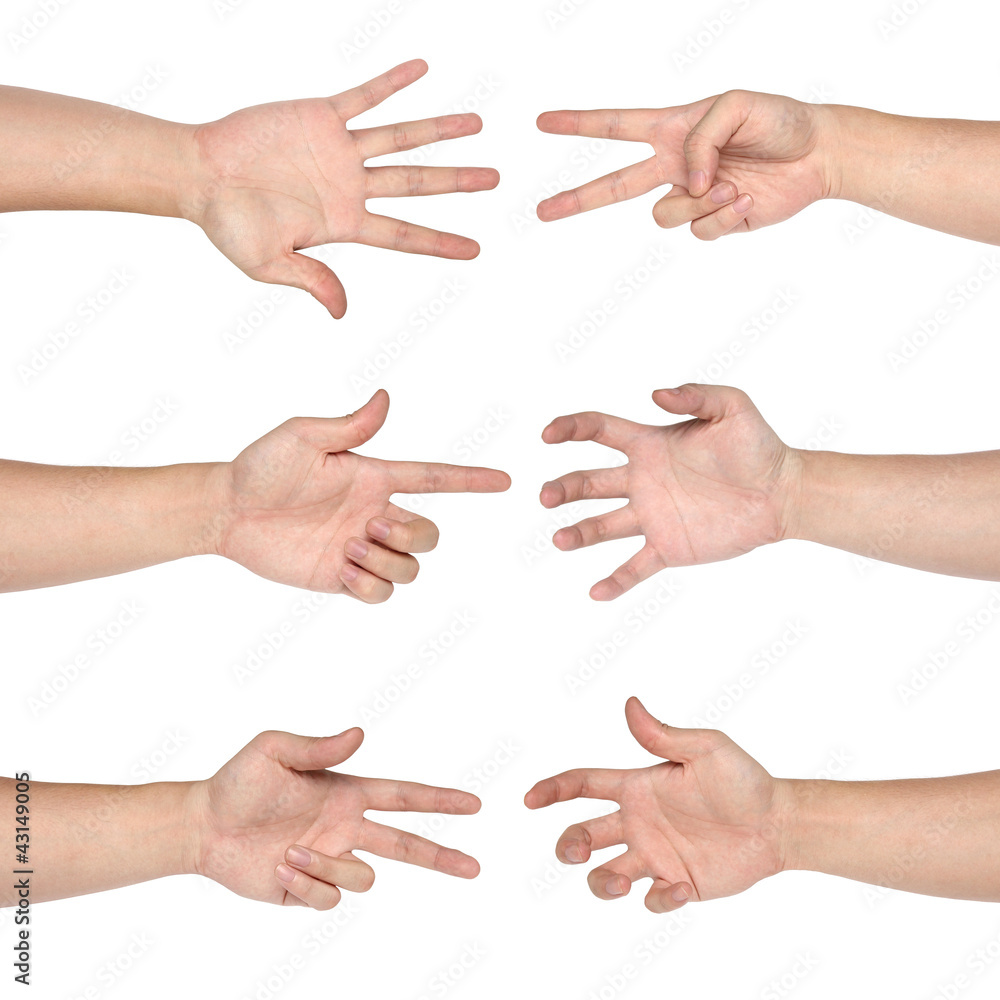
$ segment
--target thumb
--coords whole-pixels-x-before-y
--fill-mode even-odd
[[[675,910],[684,905],[693,895],[693,890],[691,884],[687,882],[672,883],[660,878],[654,878],[653,883],[645,898],[645,907],[653,913],[665,913]]]
[[[337,735],[324,737],[308,737],[284,732],[272,731],[259,736],[261,751],[283,766],[298,771],[320,770],[338,765],[352,756],[362,743],[365,734],[358,726]]]
[[[680,763],[687,763],[715,748],[719,740],[724,738],[720,732],[676,728],[660,722],[647,711],[638,698],[633,696],[627,700],[625,711],[628,727],[636,741],[649,752],[664,759]]]
[[[652,396],[653,400],[659,407],[667,412],[678,415],[690,415],[702,420],[717,421],[740,410],[753,405],[746,393],[733,387],[696,384],[686,384],[675,388],[655,390]]]
[[[269,264],[261,279],[271,283],[281,284],[299,288],[309,293],[326,308],[336,320],[344,316],[347,306],[346,294],[340,279],[329,267],[317,259],[295,252],[289,252]]]
[[[384,424],[389,409],[389,395],[384,389],[379,389],[366,403],[357,410],[345,416],[332,418],[311,418],[309,422],[309,439],[312,444],[333,453],[346,451],[359,446],[373,437]]]
[[[748,105],[743,95],[738,92],[729,92],[720,96],[685,138],[684,153],[689,173],[688,190],[693,197],[700,197],[708,192],[714,183],[719,161],[719,153],[744,123],[748,112]]]

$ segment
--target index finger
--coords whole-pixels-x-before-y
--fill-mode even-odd
[[[414,59],[401,64],[374,78],[356,87],[336,95],[329,99],[337,113],[346,121],[376,106],[393,94],[411,84],[424,75],[428,69],[427,63],[421,59]]]
[[[579,413],[557,417],[542,431],[542,439],[547,444],[591,440],[620,451],[625,449],[644,427],[644,426],[625,419],[594,411],[588,411]]]
[[[474,814],[481,808],[481,801],[476,795],[457,789],[389,779],[367,778],[361,780],[364,808],[382,811],[411,811],[450,814]]]
[[[663,112],[655,109],[605,109],[601,110],[563,110],[546,112],[539,115],[536,124],[540,131],[555,134],[577,135],[586,137],[615,139],[631,141],[647,141]]]
[[[528,809],[535,809],[544,807],[554,803],[583,797],[616,801],[625,771],[620,769],[581,768],[570,770],[542,780],[536,783],[525,796],[524,801]]]
[[[395,493],[423,494],[428,493],[490,493],[507,491],[511,484],[510,476],[500,470],[478,467],[468,467],[439,463],[405,462],[387,462],[392,490]]]

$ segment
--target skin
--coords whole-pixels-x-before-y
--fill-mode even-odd
[[[653,217],[664,229],[689,224],[695,237],[709,241],[730,233],[751,231],[784,221],[816,201],[828,198],[847,199],[926,227],[993,244],[1000,244],[1000,205],[981,198],[981,185],[955,185],[955,172],[981,179],[996,177],[1000,127],[996,122],[909,118],[848,106],[810,104],[782,96],[734,90],[686,105],[657,109],[563,110],[542,113],[536,123],[542,132],[647,143],[654,151],[647,159],[542,201],[536,210],[540,220],[552,221],[639,196],[667,184],[673,187],[654,204]]]
[[[644,905],[655,914],[674,910],[690,900],[703,901],[735,894],[780,871],[810,870],[924,894],[975,900],[1000,900],[1000,850],[995,833],[1000,819],[1000,771],[944,778],[866,782],[778,780],[724,734],[713,730],[688,730],[665,725],[649,714],[636,697],[626,702],[626,722],[637,743],[663,761],[647,768],[618,770],[587,768],[568,771],[538,782],[524,797],[530,810],[581,797],[616,802],[619,810],[567,828],[556,843],[556,856],[566,864],[586,864],[594,852],[624,844],[626,851],[594,868],[587,877],[591,891],[601,900],[624,897],[638,879],[651,878]]]
[[[763,545],[789,539],[809,540],[871,558],[939,573],[991,580],[1000,579],[1000,501],[994,488],[1000,474],[1000,451],[944,456],[871,456],[797,450],[783,443],[744,392],[732,387],[690,384],[654,392],[653,401],[666,412],[695,418],[666,426],[649,426],[594,411],[557,417],[541,434],[546,444],[592,440],[624,453],[629,461],[620,467],[571,472],[543,485],[539,501],[548,508],[590,499],[626,499],[626,505],[558,530],[552,538],[557,548],[568,551],[606,541],[643,535],[645,545],[608,577],[593,585],[589,595],[596,600],[613,600],[666,567],[686,566],[733,558]]]
[[[130,786],[108,786],[30,782],[31,827],[46,833],[30,840],[31,902],[71,897],[176,874],[198,874],[213,879],[240,896],[264,902],[326,910],[338,905],[342,889],[363,893],[374,884],[374,870],[352,852],[359,851],[468,879],[479,874],[475,858],[367,818],[367,810],[434,812],[459,815],[475,814],[482,804],[476,796],[460,790],[400,781],[360,777],[328,770],[351,757],[364,739],[361,730],[355,727],[337,736],[311,738],[277,731],[261,733],[208,780]],[[16,782],[0,778],[0,797],[13,804]],[[17,905],[10,886],[0,889],[0,906]]]
[[[389,499],[395,493],[492,492],[507,490],[511,479],[497,470],[419,462],[393,462],[361,456],[350,450],[364,444],[382,427],[388,411],[388,395],[380,389],[358,412],[339,418],[293,418],[249,446],[232,461],[152,469],[108,468],[80,469],[0,461],[0,591],[11,591],[49,586],[118,573],[194,554],[221,554],[270,580],[319,592],[347,594],[371,604],[387,600],[397,583],[411,583],[420,568],[414,554],[432,551],[439,538],[434,523],[397,506]]]
[[[367,165],[368,159],[480,132],[483,121],[473,113],[371,127],[348,128],[347,123],[425,75],[427,63],[413,59],[361,85],[332,97],[281,102],[243,109],[214,122],[198,125],[178,124],[84,100],[11,87],[0,87],[0,170],[4,177],[0,210],[83,209],[132,212],[185,218],[199,225],[217,248],[252,279],[304,288],[339,319],[348,304],[341,281],[327,265],[297,251],[326,244],[349,242],[452,259],[473,259],[481,249],[475,241],[369,212],[367,199],[482,191],[496,187],[500,177],[495,169]]]

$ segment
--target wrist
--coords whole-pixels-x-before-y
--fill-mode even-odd
[[[195,873],[194,864],[197,831],[192,819],[189,804],[193,782],[155,782],[140,787],[148,798],[150,811],[143,834],[135,837],[139,851],[147,851],[152,848],[159,857],[155,877],[162,877]]]
[[[830,453],[801,449],[790,449],[789,465],[795,470],[785,494],[783,538],[818,542],[822,540],[818,524],[832,515],[827,505],[822,502],[834,485],[826,481],[823,470]]]
[[[843,794],[850,783],[825,779],[784,779],[787,814],[785,833],[784,870],[814,871],[829,874],[837,874],[834,858],[838,844],[848,842],[849,813],[837,807],[845,801]]]
[[[205,860],[209,853],[208,844],[209,825],[207,821],[207,780],[195,780],[187,782],[180,808],[184,824],[183,845],[180,851],[184,873],[206,876],[206,865]]]
[[[844,135],[845,125],[841,112],[845,110],[840,105],[809,105],[812,111],[816,142],[813,153],[819,178],[821,194],[819,200],[842,198],[845,163],[842,151],[850,146],[845,145]]]
[[[223,555],[223,541],[231,520],[230,463],[225,462],[198,464],[192,500],[194,514],[189,541],[192,555]]]
[[[827,198],[845,200],[871,207],[881,202],[884,192],[877,192],[879,172],[884,165],[886,150],[882,141],[890,117],[869,109],[839,105],[823,105],[821,134],[822,158],[827,170],[829,185]]]

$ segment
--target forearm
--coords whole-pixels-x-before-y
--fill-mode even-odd
[[[943,778],[863,782],[807,780],[783,782],[790,803],[785,850],[785,869],[811,870],[887,887],[937,896],[1000,902],[1000,771]]]
[[[862,108],[828,105],[828,155],[834,163],[831,197],[851,200],[912,223],[986,243],[1000,244],[1000,199],[996,195],[996,182],[1000,174],[1000,122],[913,118],[886,114]]]
[[[991,580],[1000,579],[1000,451],[943,456],[876,456],[800,451],[794,453],[800,470],[786,535],[836,547],[867,557],[938,573]]]
[[[111,889],[169,875],[193,873],[194,827],[188,820],[189,783],[162,783],[128,786],[30,782],[30,842],[25,869],[31,870],[31,902],[58,899]],[[8,816],[13,816],[15,781],[0,777],[0,796]],[[17,905],[12,878],[8,878],[0,891],[0,906]]]
[[[215,552],[222,523],[221,505],[223,466],[208,464],[177,465],[160,468],[73,468],[0,461],[0,592],[37,588],[111,575],[187,556]]]
[[[55,209],[81,209],[131,212],[178,217],[195,167],[194,127],[170,122],[109,105],[44,92],[0,86],[0,211]]]

